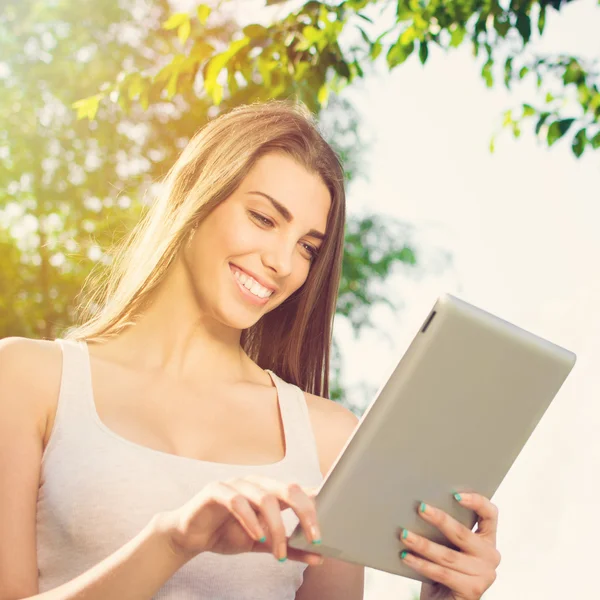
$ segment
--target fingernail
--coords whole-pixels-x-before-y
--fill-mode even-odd
[[[406,550],[404,550],[400,553],[400,557],[403,561],[408,553]]]
[[[454,493],[454,498],[458,501],[460,502],[462,499],[461,495],[458,493]]]
[[[402,530],[402,539],[406,539],[408,535],[408,530],[404,528]]]
[[[309,528],[311,535],[312,540],[311,540],[313,544],[321,544],[321,537],[320,532],[317,526],[313,525],[309,527]]]
[[[421,502],[420,507],[420,512],[423,513],[426,511],[426,504],[423,502]]]
[[[280,558],[278,559],[281,563],[287,559],[286,553],[287,555],[287,546],[286,542],[282,542],[279,546],[279,552]]]
[[[266,536],[262,535],[264,536],[260,537],[258,541],[261,543],[265,543],[266,541]]]

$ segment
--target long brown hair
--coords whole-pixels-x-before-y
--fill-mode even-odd
[[[329,392],[329,365],[332,330],[342,265],[345,213],[344,171],[340,158],[322,136],[314,117],[301,103],[279,100],[240,106],[211,120],[196,133],[164,179],[160,192],[142,219],[118,247],[111,267],[102,274],[101,283],[87,280],[83,292],[88,301],[79,310],[80,324],[65,335],[68,340],[103,340],[115,335],[135,322],[193,230],[211,211],[234,192],[259,158],[269,152],[284,152],[311,173],[318,174],[329,190],[332,201],[327,223],[326,238],[303,286],[254,325],[242,332],[241,345],[250,358],[263,368],[271,369],[284,379],[311,393],[326,397]]]

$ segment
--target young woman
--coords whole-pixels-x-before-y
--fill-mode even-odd
[[[318,545],[320,536],[313,495],[356,425],[356,416],[328,398],[329,347],[342,261],[345,198],[342,166],[307,111],[292,103],[274,102],[240,107],[209,122],[191,141],[165,179],[161,193],[116,257],[105,286],[92,291],[88,319],[62,339],[50,341],[9,338],[0,341],[0,600],[30,597],[49,599],[300,599],[357,600],[363,597],[363,567],[289,549],[285,537],[299,520],[310,541]],[[409,532],[398,543],[409,551],[398,558],[440,584],[422,586],[422,599],[476,599],[492,584],[500,557],[495,547],[497,511],[487,498],[469,493],[461,501],[480,515],[478,531],[474,533],[430,505],[420,516],[441,529],[462,551],[451,551]]]

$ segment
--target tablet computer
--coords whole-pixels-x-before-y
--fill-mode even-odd
[[[453,296],[446,294],[439,298],[406,352],[363,415],[357,427],[320,486],[315,499],[323,543],[317,547],[307,542],[301,529],[296,526],[289,539],[289,546],[427,582],[431,581],[402,563],[398,553],[405,547],[397,535],[399,527],[404,527],[435,542],[457,549],[442,533],[417,515],[417,506],[423,501],[445,511],[472,530],[477,520],[475,513],[459,504],[452,496],[455,491],[472,491],[492,497],[574,365],[576,356],[571,352]]]

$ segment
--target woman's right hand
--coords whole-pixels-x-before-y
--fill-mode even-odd
[[[270,552],[279,560],[291,559],[317,565],[323,561],[319,555],[287,547],[287,538],[281,510],[291,508],[296,514],[308,540],[313,543],[321,543],[314,499],[314,489],[304,488],[294,483],[284,483],[262,476],[248,476],[243,478],[211,482],[181,508],[161,514],[161,521],[172,549],[177,554],[190,558],[207,551],[223,554],[235,554],[247,552]]]

